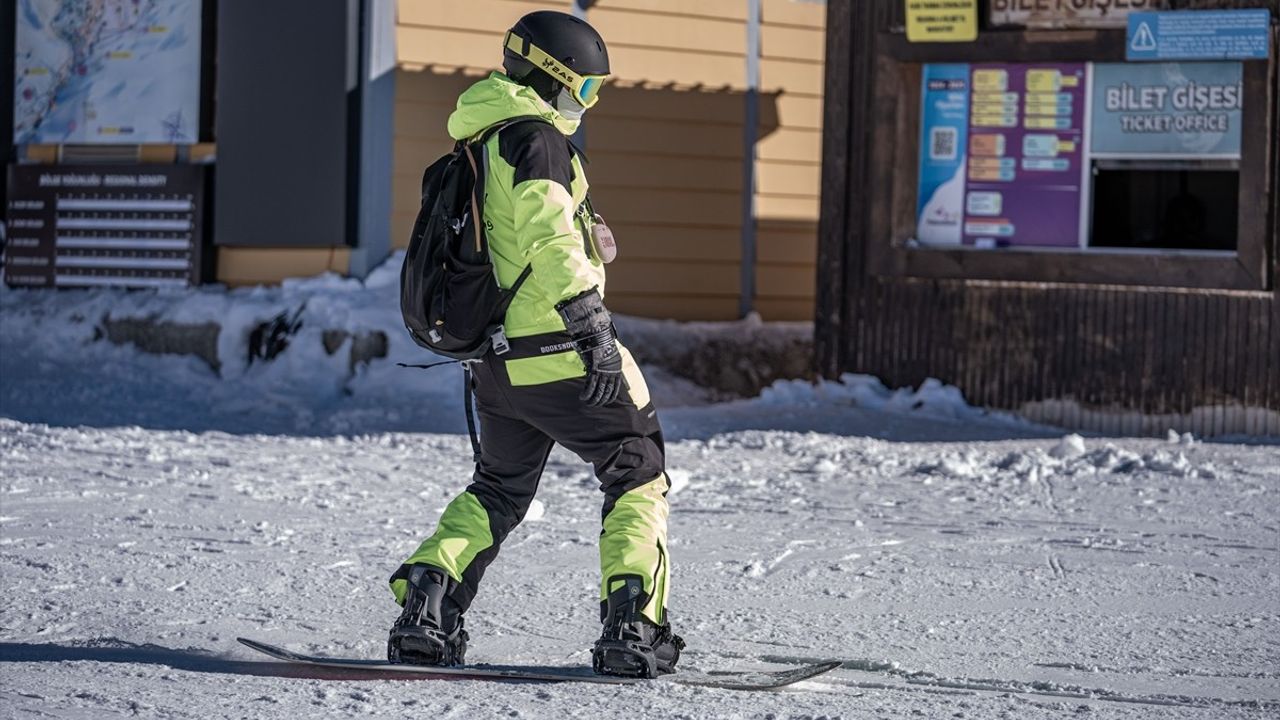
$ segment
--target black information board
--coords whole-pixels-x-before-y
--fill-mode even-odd
[[[78,287],[101,286],[140,287],[184,286],[198,283],[202,276],[204,195],[207,167],[195,165],[10,165],[8,169],[7,232],[3,280],[12,287]]]

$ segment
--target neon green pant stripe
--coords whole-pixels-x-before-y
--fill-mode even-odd
[[[511,385],[517,387],[542,384],[585,376],[585,367],[578,353],[571,351],[505,361],[505,366]]]
[[[406,560],[406,564],[429,564],[443,569],[455,581],[460,582],[463,573],[479,553],[493,545],[488,514],[475,496],[468,492],[463,492],[450,502],[440,519],[436,532],[422,543],[416,551]],[[402,601],[402,591],[396,597]]]
[[[602,576],[601,599],[605,599],[610,591],[608,579],[621,575],[637,575],[643,578],[644,588],[650,599],[642,613],[656,624],[664,621],[669,571],[669,560],[666,556],[668,504],[664,495],[669,486],[666,476],[661,475],[652,481],[622,495],[604,520],[604,527],[600,542],[601,572]]]

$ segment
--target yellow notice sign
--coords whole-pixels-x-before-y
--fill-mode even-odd
[[[906,25],[907,37],[910,42],[967,42],[977,39],[978,23],[977,0],[905,0],[906,8]]]

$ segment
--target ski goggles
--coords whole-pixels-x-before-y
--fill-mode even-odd
[[[561,81],[569,90],[575,100],[585,108],[590,108],[597,102],[599,91],[608,75],[580,75],[568,68],[561,62],[531,43],[512,32],[508,31],[505,40],[505,47]]]

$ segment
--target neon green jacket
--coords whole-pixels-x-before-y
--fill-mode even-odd
[[[589,231],[582,205],[589,187],[578,157],[570,149],[566,137],[577,130],[578,122],[563,117],[533,91],[496,72],[464,91],[448,121],[449,135],[459,140],[475,137],[494,124],[513,117],[537,115],[546,119],[548,123],[523,123],[503,130],[488,140],[484,149],[488,159],[484,212],[488,242],[500,286],[511,287],[527,264],[534,270],[511,303],[506,315],[505,330],[509,339],[556,332],[566,329],[554,305],[596,286],[604,295],[605,273],[601,262],[583,241]],[[580,376],[584,373],[580,359],[572,352],[508,361],[513,384],[533,384]]]

